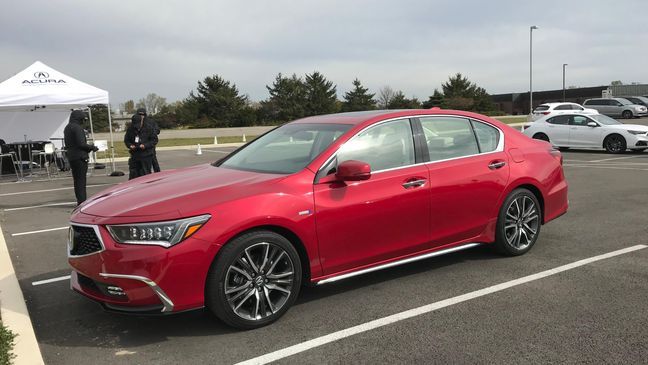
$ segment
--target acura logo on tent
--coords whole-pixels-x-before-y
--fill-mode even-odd
[[[30,80],[23,80],[22,85],[30,85],[51,84],[66,84],[65,80],[61,79],[50,79],[49,73],[43,71],[33,72],[34,79]]]

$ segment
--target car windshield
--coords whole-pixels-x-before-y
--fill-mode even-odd
[[[549,109],[549,106],[547,105],[540,105],[534,109],[534,112],[538,112],[545,111]]]
[[[338,138],[351,128],[351,125],[343,124],[322,124],[299,123],[295,124],[287,124],[275,129],[251,142],[240,150],[226,158],[213,164],[220,167],[265,173],[291,174],[303,169]]]
[[[612,118],[605,115],[599,114],[595,114],[597,115],[591,115],[590,117],[594,119],[598,122],[603,125],[609,125],[624,124]]]

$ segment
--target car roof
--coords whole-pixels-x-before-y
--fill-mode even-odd
[[[500,122],[479,114],[465,111],[452,110],[435,107],[430,109],[412,109],[390,110],[377,110],[341,113],[321,115],[308,117],[296,120],[290,123],[315,123],[338,124],[343,124],[358,125],[375,121],[403,117],[410,117],[420,115],[445,115],[465,117],[486,121],[492,124],[499,126]]]
[[[560,105],[571,104],[579,105],[577,103],[569,102],[551,102],[547,103],[543,103],[539,105],[543,105],[554,106]]]

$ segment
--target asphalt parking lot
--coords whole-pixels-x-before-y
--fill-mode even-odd
[[[66,229],[74,198],[71,179],[0,185],[0,222],[46,364],[120,364],[237,363],[401,312],[462,295],[606,253],[648,243],[646,226],[648,209],[648,153],[611,155],[602,152],[569,150],[563,153],[565,170],[570,187],[570,210],[566,215],[542,227],[539,240],[528,254],[515,258],[503,258],[484,246],[314,288],[304,287],[296,304],[278,323],[257,330],[240,332],[230,329],[202,310],[168,317],[141,318],[104,313],[98,305],[70,291],[67,279]],[[639,249],[453,304],[281,358],[281,363],[645,363],[648,356],[648,249]],[[203,156],[196,156],[192,150],[158,152],[162,169],[186,166],[215,160],[232,149],[203,149]],[[90,195],[126,179],[98,175],[100,170],[87,181]]]

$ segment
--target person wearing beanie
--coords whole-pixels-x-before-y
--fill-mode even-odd
[[[148,122],[152,127],[157,136],[160,134],[160,129],[156,122],[148,116],[145,108],[139,108],[136,112],[137,115],[144,116],[146,122]],[[153,148],[152,160],[151,160],[153,172],[160,172],[161,170],[157,159],[156,152],[156,145]]]
[[[86,176],[88,168],[88,164],[89,152],[99,150],[96,146],[88,144],[82,125],[86,118],[85,112],[78,110],[73,110],[69,118],[69,122],[64,130],[64,140],[68,159],[72,173],[75,193],[77,204],[83,203],[86,199]]]
[[[138,112],[132,116],[130,125],[128,128],[124,137],[124,142],[131,155],[129,162],[129,180],[141,176],[146,175],[151,173],[152,164],[152,160],[154,149],[158,142],[157,134],[153,125],[146,118],[145,109],[138,109]]]

